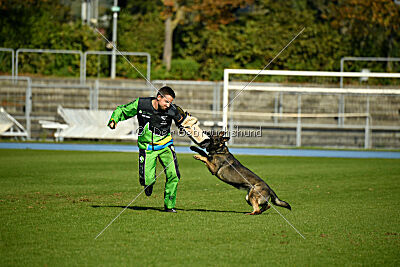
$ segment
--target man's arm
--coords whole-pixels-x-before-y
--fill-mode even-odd
[[[127,120],[128,119],[135,116],[137,113],[139,98],[136,99],[136,100],[130,103],[123,105],[117,107],[114,111],[107,125],[112,129],[115,129],[116,126],[119,121]]]

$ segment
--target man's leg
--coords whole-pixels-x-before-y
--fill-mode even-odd
[[[166,209],[171,209],[175,208],[178,182],[180,178],[178,163],[174,149],[173,145],[163,149],[159,156],[158,156],[162,165],[163,165],[166,176],[165,190],[164,197],[164,205]]]
[[[156,151],[148,151],[140,149],[139,152],[139,181],[142,186],[146,187],[146,188],[145,192],[147,196],[150,196],[152,192],[153,185],[155,181],[156,169],[156,163],[157,155]]]

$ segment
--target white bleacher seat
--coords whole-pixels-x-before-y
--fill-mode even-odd
[[[9,114],[7,113],[3,107],[0,107],[0,136],[16,137],[20,137],[24,139],[28,137],[28,135],[24,127],[15,119]]]
[[[122,139],[137,140],[138,135],[137,134],[138,124],[136,119],[131,119],[119,122],[115,130],[111,130],[107,125],[113,111],[111,110],[98,110],[76,109],[64,108],[60,106],[58,108],[58,113],[64,120],[67,124],[62,124],[54,122],[44,121],[41,122],[43,128],[48,128],[57,129],[55,136],[56,140],[62,141],[64,138],[87,139]]]
[[[68,128],[69,127],[68,124],[62,124],[57,122],[44,120],[39,120],[39,124],[41,124],[41,127],[45,129],[52,129],[56,130],[55,134],[54,134],[56,142],[57,141],[63,141],[63,139],[60,134],[62,130],[64,130]]]

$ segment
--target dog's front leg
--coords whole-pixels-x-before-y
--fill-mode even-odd
[[[205,164],[209,170],[213,175],[217,175],[216,174],[218,170],[218,169],[215,164],[214,165],[211,161],[210,162],[208,158],[200,155],[194,155],[193,157],[197,160],[199,160],[205,163]]]

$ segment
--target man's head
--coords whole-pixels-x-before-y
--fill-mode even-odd
[[[156,98],[158,103],[158,107],[159,109],[164,111],[168,110],[172,103],[175,97],[175,93],[171,88],[167,86],[164,86],[158,90],[157,96]]]

